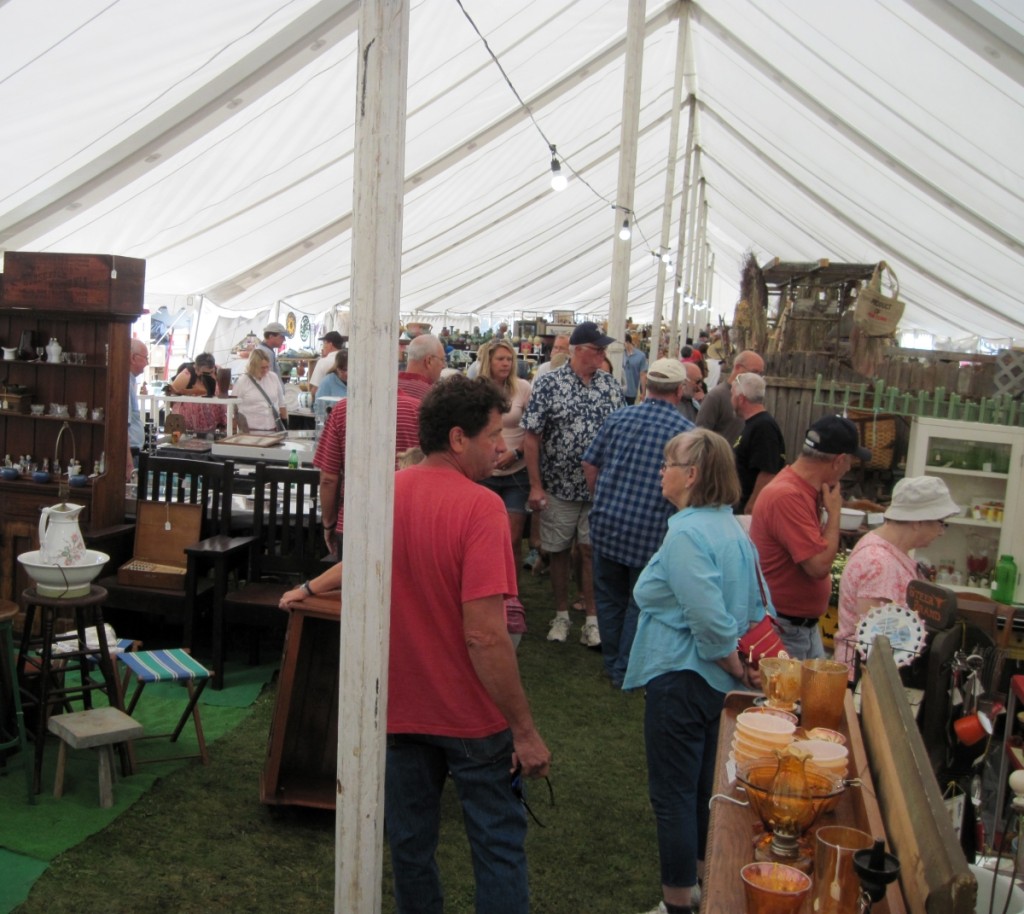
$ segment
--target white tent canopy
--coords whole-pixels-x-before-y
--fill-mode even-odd
[[[686,53],[686,96],[697,99],[696,135],[707,204],[707,241],[714,266],[710,314],[732,314],[744,253],[793,261],[888,262],[898,273],[907,307],[902,325],[949,337],[1024,338],[1022,228],[1024,217],[1024,15],[1003,0],[739,0],[648,0],[627,315],[648,321],[653,313],[665,188],[677,53]],[[0,0],[0,249],[115,253],[147,259],[147,295],[195,296],[246,316],[285,307],[309,315],[349,307],[357,3],[340,0],[184,0],[168,5],[149,0]],[[615,211],[627,0],[461,0],[534,117],[527,115],[455,0],[419,0],[412,9],[401,312],[433,316],[435,325],[474,315],[482,322],[555,309],[602,317],[608,313],[612,255],[622,214]],[[548,141],[577,175],[561,194],[550,191]],[[680,143],[671,212],[673,252],[677,244],[686,136]],[[678,48],[679,16],[689,17],[686,48]]]

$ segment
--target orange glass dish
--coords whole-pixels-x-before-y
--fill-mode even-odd
[[[794,867],[774,862],[756,862],[745,865],[740,871],[746,897],[748,914],[798,914],[811,890],[811,880],[809,876]]]
[[[818,769],[799,756],[780,753],[783,759],[763,758],[737,765],[737,781],[744,788],[751,807],[767,830],[754,840],[755,860],[779,860],[808,870],[813,859],[813,848],[804,835],[822,813],[833,810],[839,802],[845,789],[845,783],[841,778]],[[784,782],[778,782],[781,767]]]

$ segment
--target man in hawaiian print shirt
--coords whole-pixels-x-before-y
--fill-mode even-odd
[[[600,648],[600,637],[594,601],[588,516],[592,501],[582,466],[582,456],[609,414],[626,405],[622,389],[613,376],[600,369],[608,345],[615,341],[591,321],[577,325],[570,338],[570,360],[564,365],[538,378],[520,424],[526,431],[524,450],[530,482],[528,505],[541,519],[541,547],[549,556],[556,612],[547,636],[550,641],[565,642],[570,629],[569,608],[570,553],[574,538],[580,551],[582,596],[586,617],[579,643],[591,648]]]

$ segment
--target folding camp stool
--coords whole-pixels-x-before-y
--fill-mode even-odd
[[[213,673],[196,660],[183,648],[172,649],[128,652],[117,654],[117,661],[126,667],[124,683],[126,689],[132,675],[136,680],[136,688],[126,709],[128,714],[132,714],[146,685],[161,682],[177,682],[185,685],[189,698],[186,706],[170,738],[170,742],[176,742],[190,715],[194,723],[199,750],[198,754],[172,756],[142,760],[146,762],[182,758],[200,758],[205,766],[209,762],[198,705],[199,699]],[[143,739],[165,737],[169,734],[147,734]]]

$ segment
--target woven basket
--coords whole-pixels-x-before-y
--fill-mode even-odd
[[[871,278],[858,294],[854,311],[854,321],[857,327],[868,336],[890,336],[895,334],[904,310],[904,303],[899,300],[899,284],[895,274],[884,261],[880,261],[875,267]],[[891,295],[885,295],[882,291],[882,282],[884,272]]]
[[[862,464],[865,469],[891,470],[895,460],[896,418],[889,414],[875,415],[872,411],[849,409],[847,413],[848,418],[857,426],[860,444],[871,450],[871,458]]]

